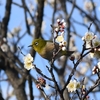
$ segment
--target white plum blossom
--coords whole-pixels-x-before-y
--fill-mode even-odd
[[[85,24],[89,22],[90,22],[89,18],[86,17],[86,15],[83,19],[83,20]]]
[[[26,54],[28,55],[24,56],[23,61],[24,59],[24,68],[26,68],[28,70],[32,69],[33,67],[34,69],[34,65],[32,64],[33,62],[33,56],[32,58],[31,54]]]
[[[90,32],[86,32],[84,37],[82,37],[82,40],[86,41],[90,41],[95,38],[93,37],[95,36],[94,33]]]
[[[96,6],[96,4],[91,2],[92,1],[85,1],[84,4],[85,11],[86,10],[90,12],[93,10],[93,5]]]
[[[31,2],[29,5],[29,9],[31,13],[33,12],[34,8],[33,4]]]
[[[65,22],[63,18],[61,21],[61,23],[64,23]]]
[[[28,25],[33,25],[33,22],[31,18],[27,18]]]
[[[60,19],[57,19],[58,24],[60,21]]]
[[[50,87],[47,83],[45,86],[46,90],[49,90],[50,88]]]
[[[65,41],[63,41],[59,43],[59,45],[62,49],[62,51],[65,51],[66,50],[67,42]]]
[[[56,41],[59,43],[63,41],[64,41],[64,39],[63,35],[59,35],[58,37],[57,35]]]
[[[65,37],[64,36],[64,31],[62,31],[61,34],[61,36]]]
[[[86,41],[86,48],[91,48],[92,46],[91,45],[92,41]]]
[[[67,42],[65,41],[63,41],[58,44],[61,46],[66,46],[67,44]]]
[[[24,58],[24,62],[27,62],[25,61],[29,62],[33,62],[33,56],[32,58],[31,54],[27,54]]]
[[[59,47],[63,50],[61,51],[65,51],[66,50],[66,46],[67,44],[64,38],[64,33],[65,33],[64,29],[66,25],[66,21],[65,23],[64,19],[60,20],[61,19],[57,19],[57,24],[58,24],[55,28],[55,32],[56,34],[55,39],[56,37],[55,41],[59,44]]]
[[[96,37],[97,38],[93,39],[92,43],[94,48],[95,47],[96,47],[100,45],[100,40]]]
[[[92,42],[93,48],[95,48],[93,53],[90,53],[91,58],[96,57],[96,58],[100,58],[100,47],[97,46],[100,46],[100,41],[96,36],[95,40],[94,38]],[[97,49],[97,47],[98,47],[98,48]]]
[[[12,31],[13,36],[15,33],[19,33],[21,31],[21,27],[19,26],[17,27],[15,27]]]
[[[100,58],[100,39],[98,39],[97,35],[93,34],[95,33],[90,32],[86,32],[84,37],[82,37],[82,40],[85,41],[86,45],[85,43],[86,48],[94,48],[94,51],[90,53],[90,57],[92,58],[95,57]]]
[[[66,46],[67,44],[65,40],[64,39],[64,32],[65,31],[61,32],[61,34],[57,36],[56,41],[57,43],[58,41],[59,45],[62,49],[64,52],[66,50]]]
[[[8,32],[7,34],[7,38],[13,38],[13,37],[12,33]]]
[[[1,45],[1,49],[3,52],[7,52],[8,50],[8,48],[7,43],[6,45],[5,43]]]
[[[66,49],[65,45],[63,48],[62,46],[62,51],[65,51]]]
[[[80,88],[80,82],[77,82],[76,88],[78,88],[76,89]]]
[[[60,42],[64,41],[64,31],[60,33],[61,34],[57,36],[56,41],[56,42],[60,43]]]
[[[4,40],[2,41],[7,42],[7,39],[5,38],[2,39]]]
[[[99,61],[96,66],[93,67],[92,72],[94,74],[98,73],[100,70],[100,61]]]
[[[68,92],[72,92],[76,91],[76,81],[74,80],[73,82],[72,79],[68,85],[67,84]]]
[[[59,28],[55,28],[55,32],[58,32],[59,30]]]
[[[94,53],[90,53],[90,57],[93,58],[95,57],[99,59],[100,57],[100,51],[94,51]]]
[[[86,32],[84,37],[82,37],[82,40],[85,41],[86,45],[85,44],[86,48],[92,48],[97,46],[97,44],[100,44],[100,41],[98,40],[96,35],[93,34],[95,33],[90,32]]]
[[[98,73],[99,69],[98,70],[98,66],[94,66],[92,70],[92,74],[94,74]]]
[[[66,27],[66,23],[64,19],[60,20],[61,19],[57,19],[58,27],[64,29]]]
[[[80,83],[75,80],[70,80],[69,84],[67,86],[68,92],[75,92],[79,87],[80,89]]]
[[[63,26],[66,27],[66,22],[63,22]]]
[[[61,27],[63,30],[66,26],[66,21],[65,23],[64,19],[62,19],[60,25],[61,23]]]
[[[100,71],[100,62],[98,62],[97,65]]]
[[[89,53],[90,57],[93,58],[94,58],[94,53]]]
[[[79,68],[80,70],[81,68],[80,72],[81,74],[85,74],[87,72],[89,65],[85,65],[84,67],[84,65],[80,65]]]

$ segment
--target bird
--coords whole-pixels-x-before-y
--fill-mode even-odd
[[[59,48],[59,44],[57,43],[53,43],[53,42],[49,40],[45,40],[40,38],[36,39],[34,39],[31,45],[27,46],[30,47],[32,47],[39,55],[45,59],[48,59],[46,60],[51,61],[53,56],[54,48],[56,53],[57,52]],[[64,50],[66,51],[60,50],[58,54],[56,55],[54,59],[56,60],[58,58],[64,55],[68,57],[75,51],[70,51]]]

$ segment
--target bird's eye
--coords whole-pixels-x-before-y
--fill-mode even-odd
[[[38,42],[35,42],[35,45],[38,45]]]

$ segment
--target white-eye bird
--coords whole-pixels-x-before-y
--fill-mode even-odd
[[[33,44],[28,46],[31,47],[37,52],[38,52],[39,55],[44,58],[50,61],[51,61],[51,60],[53,56],[54,49],[56,49],[57,52],[59,48],[59,44],[57,43],[54,44],[53,42],[48,40],[44,40],[39,38],[40,39],[34,39],[32,43]],[[55,56],[55,60],[56,59],[64,55],[68,57],[75,51],[66,51],[68,50],[62,51],[62,50]]]

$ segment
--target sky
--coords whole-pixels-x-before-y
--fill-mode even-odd
[[[12,31],[14,27],[21,26],[22,31],[21,31],[20,35],[22,35],[22,33],[26,31],[25,26],[23,9],[20,8],[14,5],[12,5],[11,17],[10,18],[9,27],[10,31]],[[46,5],[44,11],[44,15],[46,15],[43,19],[45,23],[43,34],[44,38],[48,40],[50,38],[47,36],[51,36],[50,29],[51,31],[51,29],[50,25],[52,24],[50,20],[52,16],[53,10],[50,6]],[[28,44],[29,46],[32,42],[33,38],[31,36],[27,35],[23,38],[23,40],[17,45],[19,46],[23,46],[24,44],[24,50],[25,48],[24,54],[26,54],[31,50],[28,48]],[[42,71],[47,75],[49,75],[49,74],[45,68],[42,68],[44,65],[44,64],[49,66],[49,65],[48,61],[47,61],[43,59],[37,54],[36,53],[36,58],[34,64],[35,64],[40,68],[41,66]],[[5,7],[4,8],[6,0],[0,0],[2,4],[1,6],[0,4],[0,21],[1,21],[4,15]],[[81,36],[83,36],[87,30],[87,28],[84,28],[78,25],[76,25],[76,28],[78,32]],[[9,85],[4,82],[1,83],[0,83],[2,87],[1,88],[6,91],[3,91],[3,95],[5,97],[7,96],[5,95],[4,94],[5,94],[7,90],[6,90],[8,86]],[[76,41],[76,44],[78,48],[82,48],[82,45],[79,44],[83,44],[83,43],[84,42],[79,39],[81,38],[75,37]],[[81,12],[78,12],[75,8],[75,12],[73,14],[73,18],[76,18],[76,20],[80,20],[82,21],[81,17],[79,17],[79,13]],[[97,5],[97,13],[99,17],[100,15],[100,2],[99,0],[95,0],[95,1]],[[83,7],[83,0],[76,0],[76,3],[81,7]],[[38,77],[38,74],[34,74],[35,70],[32,70],[31,73],[33,76]],[[13,0],[13,1],[18,3],[21,4],[21,0]],[[69,3],[68,6],[69,12],[71,7],[71,6]],[[36,93],[34,90],[34,94],[36,95],[40,92],[36,91]],[[94,32],[94,28],[92,24],[91,28]],[[14,97],[9,100],[15,100],[15,97]],[[10,87],[10,91],[12,91],[12,87]],[[58,78],[56,74],[55,72],[56,79],[57,78]],[[21,58],[24,56],[20,55]],[[48,12],[49,10],[50,14],[48,14]],[[100,96],[100,93],[97,93],[97,95],[99,94]],[[27,90],[28,93],[28,88],[26,88]],[[35,5],[35,1],[33,1],[34,3]],[[34,29],[30,30],[33,31],[33,30]],[[16,40],[17,39],[13,40],[16,41]],[[28,40],[28,41],[25,40],[29,39]],[[78,50],[81,51],[81,49]],[[40,63],[37,62],[39,61]],[[26,85],[27,87],[27,82]],[[35,85],[34,83],[33,86]],[[48,34],[45,34],[46,33]],[[79,42],[80,40],[80,43]],[[6,79],[6,76],[5,77]]]

